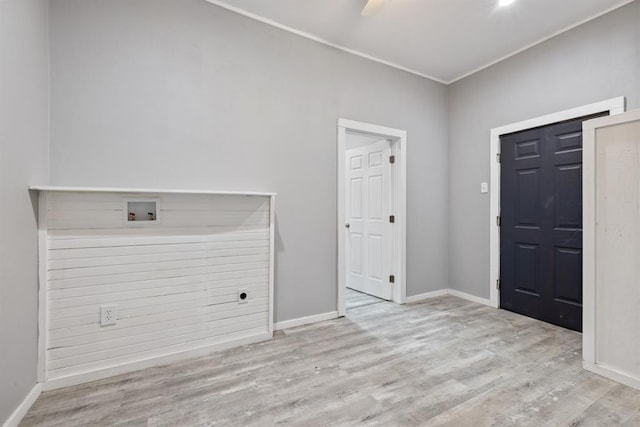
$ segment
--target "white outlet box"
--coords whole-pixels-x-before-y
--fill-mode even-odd
[[[101,326],[105,326],[114,325],[117,323],[117,307],[116,303],[111,305],[102,305],[100,310],[101,318]]]
[[[249,294],[247,289],[245,288],[242,288],[238,289],[238,303],[240,304],[244,304],[248,302],[249,298]]]

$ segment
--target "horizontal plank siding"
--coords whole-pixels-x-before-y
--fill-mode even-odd
[[[58,233],[54,230],[49,231],[49,238],[48,242],[51,250],[64,249],[72,249],[137,246],[193,243],[221,243],[269,240],[269,234],[263,227],[253,228],[220,227],[208,229],[186,229],[168,230],[156,227],[143,229],[120,229],[112,230],[108,229],[88,230],[67,230]]]
[[[239,215],[230,212],[222,214],[208,216],[204,215],[199,215],[200,218],[195,219],[195,215],[179,215],[168,213],[164,213],[160,216],[157,223],[145,221],[139,221],[125,224],[130,228],[153,226],[159,227],[162,223],[165,227],[188,227],[194,219],[202,223],[201,227],[208,227],[225,226],[230,227],[253,226],[262,226],[268,218],[268,213],[261,212],[248,215]],[[124,223],[122,212],[113,212],[104,218],[90,216],[75,218],[51,218],[48,224],[49,229],[56,230],[97,229],[120,229]]]
[[[54,349],[50,351],[50,358],[47,364],[50,372],[60,368],[94,362],[136,353],[191,341],[200,340],[214,336],[228,334],[234,332],[253,331],[257,333],[264,330],[261,326],[266,319],[255,320],[248,322],[240,322],[236,319],[226,321],[227,325],[221,326],[222,322],[200,323],[196,326],[180,327],[143,336],[134,336],[119,340],[112,340],[78,347],[83,350],[74,354],[64,349]]]
[[[54,379],[139,361],[143,359],[230,341],[267,332],[272,315],[269,311],[270,291],[270,197],[259,196],[188,194],[155,194],[50,192],[47,205],[48,248],[47,253],[47,379]],[[157,221],[126,221],[126,200],[157,201]],[[100,307],[106,304],[117,304],[118,318],[116,325],[100,326]],[[249,296],[245,304],[238,301],[239,289],[246,290]]]
[[[162,337],[167,336],[161,332],[176,328],[202,324],[204,322],[210,322],[218,320],[224,320],[232,324],[237,323],[237,316],[224,317],[223,313],[213,312],[208,314],[181,318],[168,321],[161,321],[154,323],[141,325],[124,329],[111,329],[100,334],[100,340],[93,333],[69,337],[51,339],[50,344],[53,349],[62,348],[74,347],[99,343],[108,343],[109,348],[114,348],[126,339],[130,339],[130,342],[138,342],[131,337],[142,337],[150,340],[152,332]],[[259,320],[265,318],[267,314],[266,310],[254,313],[244,313],[242,318],[253,318],[253,320]],[[91,350],[96,346],[90,346]]]
[[[186,252],[209,251],[233,251],[234,249],[257,248],[264,248],[269,246],[269,241],[266,237],[265,239],[256,239],[244,241],[186,243],[178,244],[141,245],[127,246],[100,247],[94,248],[88,247],[65,249],[52,250],[49,254],[49,260],[55,260],[92,258],[118,256],[139,255]]]
[[[269,254],[263,254],[254,255],[247,255],[231,257],[198,257],[190,259],[174,260],[161,260],[151,261],[129,262],[125,259],[114,264],[110,264],[98,266],[91,266],[75,267],[59,269],[49,269],[49,276],[52,281],[64,279],[101,276],[134,273],[152,271],[157,271],[192,268],[197,267],[204,267],[212,269],[219,265],[246,265],[258,263],[268,260]]]
[[[109,332],[147,325],[154,325],[188,318],[204,316],[214,314],[221,318],[234,317],[239,315],[252,314],[263,311],[264,298],[256,298],[239,307],[237,304],[231,303],[214,306],[210,306],[190,307],[186,309],[169,311],[163,311],[153,314],[147,314],[140,316],[124,316],[118,320],[118,323],[109,328]],[[49,337],[51,342],[55,344],[55,340],[71,337],[77,337],[85,335],[94,335],[102,331],[101,327],[96,321],[96,316],[94,315],[91,322],[84,324],[73,324],[72,326],[58,327],[49,330]]]
[[[196,275],[212,274],[213,279],[221,279],[237,277],[242,277],[246,274],[250,274],[255,270],[268,269],[268,263],[264,262],[255,262],[257,263],[243,264],[222,265],[213,270],[208,267],[187,267],[179,269],[173,269],[158,271],[147,271],[117,274],[104,276],[72,278],[55,280],[50,280],[50,289],[60,289],[72,287],[79,287],[117,283],[125,283],[130,281],[151,280],[169,277],[178,277]]]
[[[195,334],[199,336],[204,332],[211,332],[211,334],[205,334],[204,337],[216,334],[220,326],[238,328],[232,330],[242,330],[261,326],[255,323],[266,319],[266,312],[242,316],[241,320],[237,318],[213,319],[214,320],[204,319],[192,326],[188,324],[183,327],[179,324],[151,332],[136,334],[132,332],[115,338],[108,337],[99,341],[89,342],[84,337],[75,337],[65,339],[70,344],[60,347],[51,346],[49,362],[52,366],[67,365],[70,359],[90,361],[98,360],[102,357],[106,358],[129,353],[135,348],[146,350],[145,343],[163,341],[179,342],[182,335]],[[65,360],[57,364],[55,362],[60,359]],[[188,323],[191,318],[183,322]]]
[[[164,304],[156,304],[119,310],[118,315],[118,319],[138,318],[146,320],[147,316],[166,314],[176,311],[193,310],[203,307],[211,307],[212,305],[202,301],[183,300]],[[76,325],[89,324],[99,322],[99,313],[89,313],[82,315],[56,319],[51,321],[52,328],[67,328]],[[237,309],[238,304],[234,301],[224,302],[215,305],[217,310],[223,310],[225,306],[233,305]],[[266,298],[254,298],[260,304],[266,303]]]
[[[151,298],[166,296],[168,291],[172,295],[182,294],[185,295],[193,295],[197,292],[204,292],[207,297],[217,297],[232,296],[235,301],[238,287],[212,288],[210,283],[201,283],[177,286],[169,289],[163,288],[152,288],[136,291],[112,293],[69,298],[64,299],[50,300],[49,304],[52,310],[62,309],[76,307],[83,307],[89,305],[111,303],[121,303],[126,304],[132,301],[139,301],[147,305]],[[256,283],[242,285],[242,287],[252,293],[252,297],[267,296],[267,291],[263,288],[267,278]]]
[[[76,298],[84,296],[98,295],[114,293],[130,292],[152,288],[175,287],[192,284],[207,283],[213,286],[221,288],[250,284],[265,278],[268,271],[265,269],[259,269],[246,272],[233,278],[218,280],[213,280],[213,275],[185,276],[143,281],[100,285],[89,287],[80,287],[57,289],[49,289],[48,296],[50,301],[61,299]]]
[[[205,347],[237,342],[256,335],[258,329],[243,332],[234,331],[217,335],[202,339],[189,340],[176,344],[171,344],[165,343],[159,348],[152,348],[148,350],[132,353],[125,356],[114,357],[93,362],[78,364],[70,367],[51,370],[55,376],[49,378],[53,379],[62,378],[101,370],[107,368],[121,367],[122,365],[131,364],[152,358],[164,356],[179,352],[194,350]]]

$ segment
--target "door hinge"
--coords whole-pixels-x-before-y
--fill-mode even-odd
[[[496,289],[500,290],[499,289],[501,288],[501,280],[499,279],[497,279],[496,284]]]
[[[501,216],[497,216],[496,219],[496,223],[499,228],[501,225]]]
[[[391,155],[389,158],[389,160],[390,164],[394,164],[395,162],[395,155]]]
[[[389,218],[389,222],[391,223],[395,223],[395,216],[393,215],[392,214]]]
[[[391,283],[395,283],[395,275],[390,275],[389,278],[389,282]]]
[[[496,159],[497,163],[501,163],[501,154],[499,153],[496,154]]]

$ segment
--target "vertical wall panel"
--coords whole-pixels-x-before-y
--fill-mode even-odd
[[[640,343],[637,339],[637,332],[640,326],[640,233],[640,120],[596,130],[595,193],[595,218],[596,266],[595,270],[596,364],[640,381]]]

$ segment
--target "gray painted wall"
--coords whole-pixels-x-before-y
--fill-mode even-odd
[[[408,295],[450,287],[488,298],[488,269],[489,197],[479,193],[479,182],[489,180],[489,132],[491,128],[620,95],[627,96],[629,108],[640,108],[640,5],[638,1],[447,87],[308,41],[197,0],[53,0],[49,24],[52,55],[52,183],[64,185],[156,187],[278,191],[277,321],[335,310],[336,291],[336,118],[344,117],[408,130],[409,138],[408,191]],[[0,198],[0,342],[7,343],[0,353],[0,420],[6,419],[36,382],[37,316],[37,249],[34,203],[25,190],[28,185],[48,182],[47,0],[5,0],[0,2]]]
[[[34,209],[27,187],[32,184],[47,183],[48,173],[48,77],[47,0],[2,0],[0,7],[0,207],[0,307],[0,425],[8,418],[36,383],[37,341],[37,227]]]
[[[52,184],[65,185],[272,191],[278,192],[277,209],[276,322],[335,310],[337,297],[336,180],[337,170],[336,128],[338,116],[408,130],[408,296],[448,287],[447,211],[448,207],[447,163],[447,88],[440,84],[321,45],[230,12],[201,0],[54,0],[50,20],[52,112],[51,145]]]
[[[453,84],[449,88],[450,102],[449,195],[449,280],[452,288],[485,298],[489,298],[489,194],[479,194],[480,182],[490,180],[489,145],[490,129],[512,123],[619,96],[626,96],[628,109],[640,108],[640,1],[636,1],[624,7],[554,38],[498,64]]]

